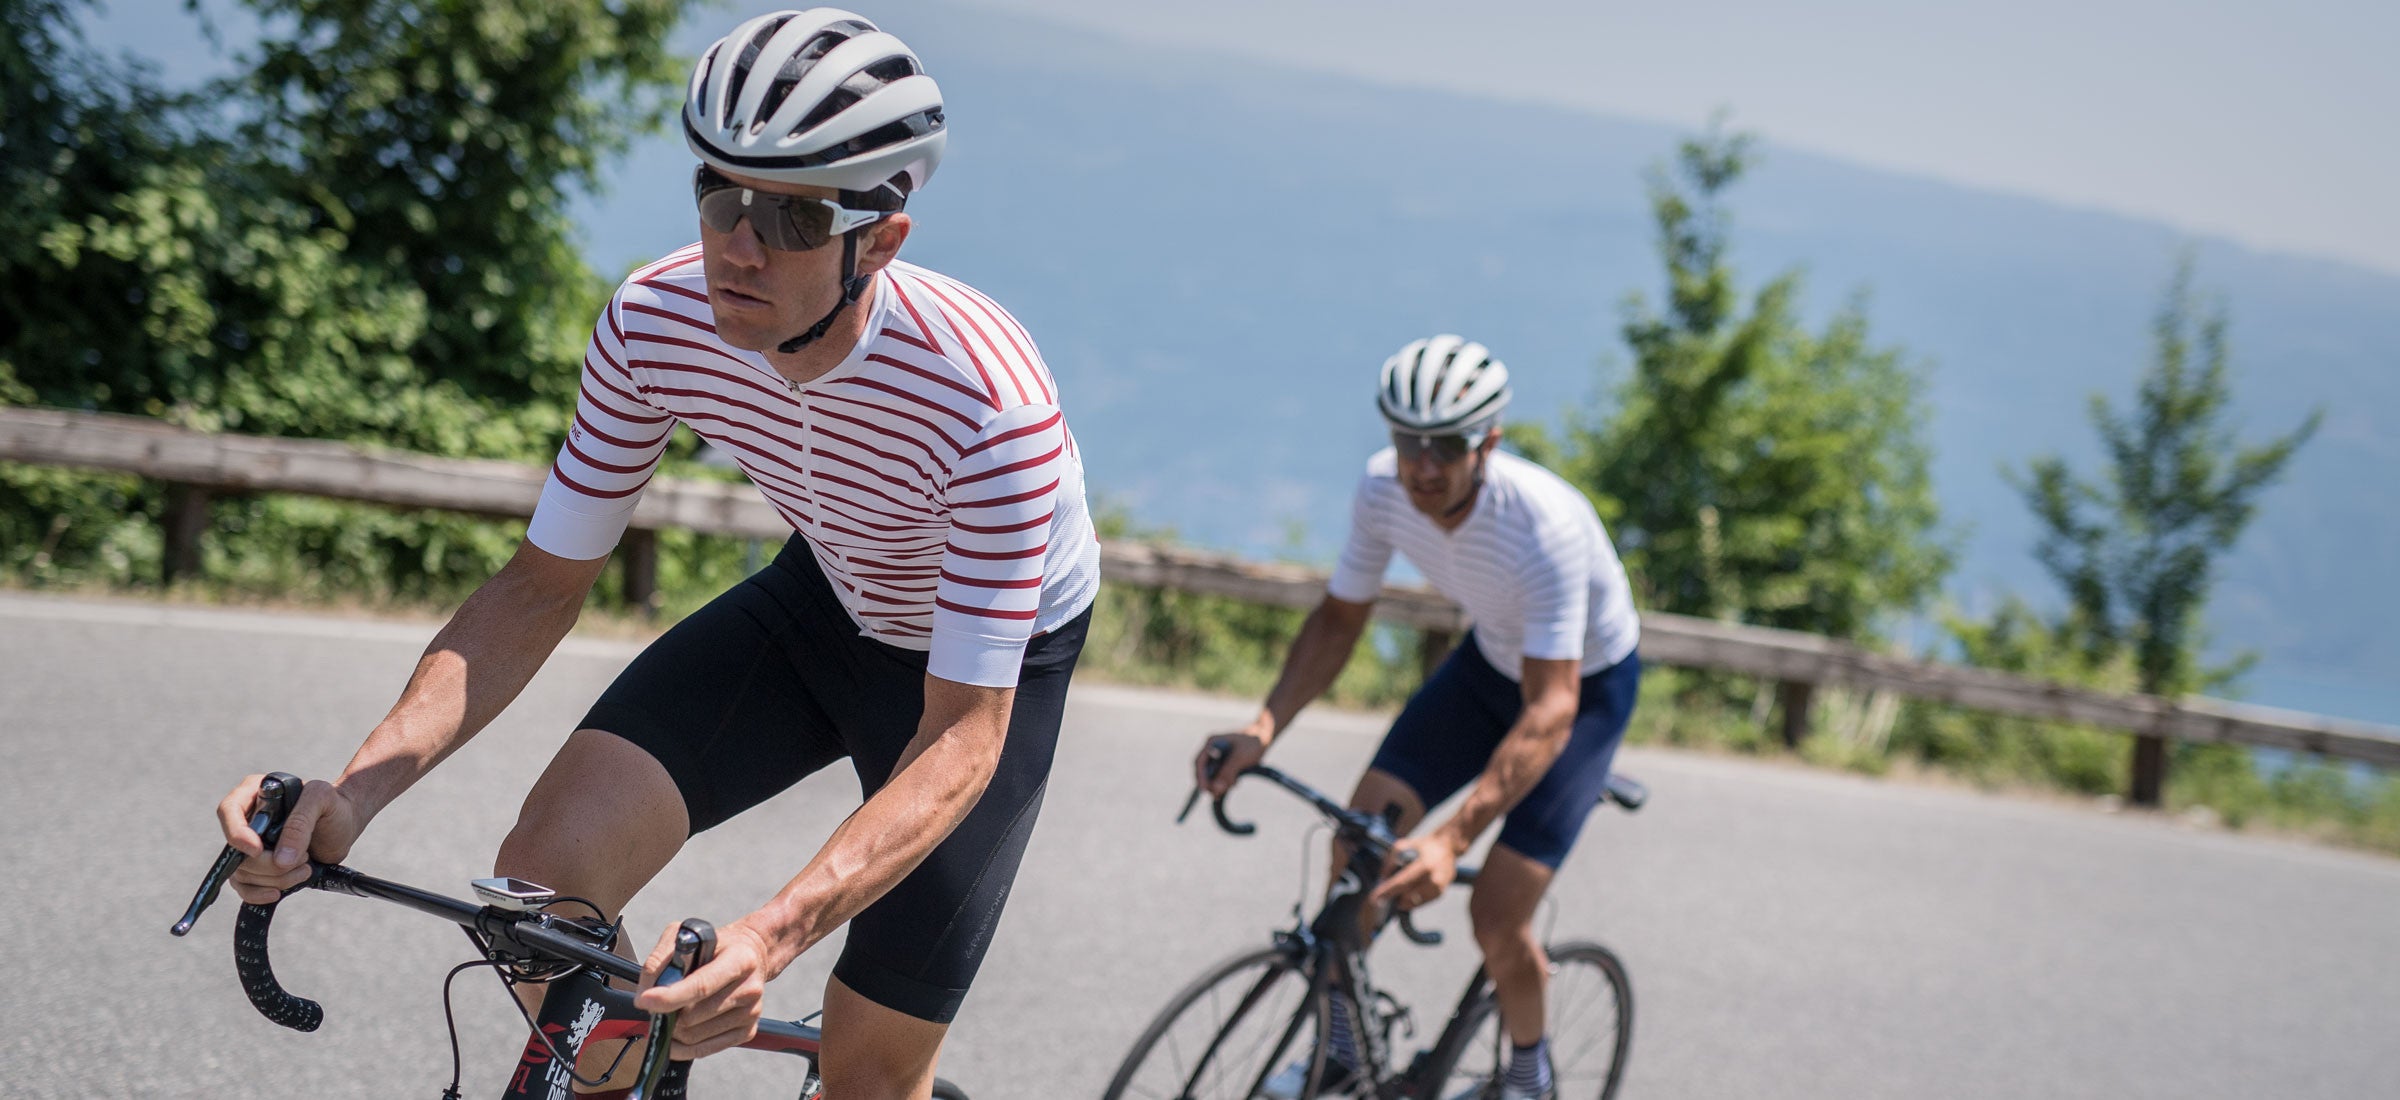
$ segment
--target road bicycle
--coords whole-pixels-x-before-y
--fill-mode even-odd
[[[542,1074],[552,1097],[569,1098],[571,1080],[594,1085],[613,1076],[616,1063],[592,1080],[576,1076],[579,1058],[587,1048],[606,1052],[605,1043],[616,1042],[619,1064],[640,1043],[632,1100],[674,1100],[683,1095],[681,1076],[668,1055],[677,1014],[651,1015],[633,1008],[634,989],[642,977],[642,965],[613,952],[619,928],[589,903],[516,879],[481,879],[472,883],[481,905],[363,874],[344,866],[311,860],[311,878],[285,892],[319,890],[387,901],[455,923],[463,929],[480,957],[453,969],[443,983],[446,1018],[452,980],[469,968],[490,967],[511,990],[520,982],[551,983],[553,997],[567,983],[587,1001],[569,1015],[573,1027],[529,1027],[542,1038],[542,1051],[529,1050],[507,1093],[520,1096],[525,1074]],[[300,1032],[314,1031],[324,1019],[319,1003],[287,992],[274,976],[269,957],[268,932],[279,902],[241,905],[234,928],[236,974],[251,1004],[269,1021]],[[806,1064],[798,1095],[803,1100],[818,1100],[823,1090],[818,1068],[822,1032],[805,1020],[761,1020],[757,1035],[741,1047],[798,1056]],[[287,773],[272,773],[263,782],[248,825],[271,850],[302,788],[302,780]],[[658,980],[669,985],[709,961],[715,934],[707,922],[692,918],[679,926],[673,958]],[[218,895],[244,856],[229,844],[221,853],[171,934],[185,936]],[[453,1075],[442,1100],[460,1099],[460,1049],[452,1018]],[[956,1085],[938,1078],[931,1093],[935,1100],[968,1100]],[[580,905],[589,916],[553,911]]]
[[[1325,1037],[1331,1005],[1344,1004],[1362,1064],[1342,1093],[1379,1100],[1484,1100],[1498,1097],[1508,1049],[1489,978],[1479,967],[1438,1036],[1401,1065],[1396,1050],[1416,1032],[1411,1009],[1371,980],[1367,948],[1375,937],[1361,925],[1362,910],[1396,838],[1390,818],[1350,809],[1273,767],[1252,766],[1239,775],[1269,780],[1317,809],[1349,852],[1342,874],[1328,890],[1316,916],[1274,933],[1270,947],[1235,955],[1205,972],[1171,1000],[1133,1045],[1104,1094],[1105,1100],[1261,1100],[1271,1079],[1295,1061],[1306,1059],[1305,1079],[1294,1100],[1333,1095]],[[1594,942],[1549,943],[1548,1028],[1560,1100],[1609,1100],[1622,1081],[1631,1039],[1634,1003],[1627,970],[1613,953]],[[1633,812],[1647,799],[1647,789],[1629,777],[1612,776],[1601,799]],[[1376,930],[1396,921],[1404,938],[1423,947],[1442,943],[1440,931],[1418,929],[1409,912],[1381,913]],[[1212,816],[1226,832],[1246,837],[1256,826],[1227,817],[1222,796],[1211,803]],[[1471,885],[1478,869],[1461,865],[1456,882]],[[1195,788],[1177,821],[1187,818],[1202,793]]]

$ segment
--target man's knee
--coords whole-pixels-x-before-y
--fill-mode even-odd
[[[919,1019],[875,1003],[835,978],[826,982],[823,1069],[827,1094],[847,1100],[921,1100],[930,1094],[938,1056],[948,1026]]]
[[[1415,789],[1395,775],[1377,768],[1371,768],[1363,773],[1351,796],[1350,808],[1387,816],[1397,809],[1395,829],[1404,835],[1412,830],[1424,816],[1425,808]]]
[[[688,820],[679,790],[662,765],[637,745],[604,731],[586,729],[571,736],[525,798],[514,826],[504,839],[494,865],[497,873],[527,878],[561,890],[584,894],[614,911],[678,851],[688,832]]]
[[[1500,947],[1533,943],[1535,938],[1530,917],[1524,914],[1500,911],[1498,906],[1480,903],[1480,896],[1470,899],[1469,912],[1472,934],[1487,954]]]

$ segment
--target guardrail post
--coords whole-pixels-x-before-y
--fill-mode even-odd
[[[1815,684],[1801,681],[1780,681],[1776,690],[1781,712],[1781,734],[1784,745],[1789,749],[1796,749],[1808,734]]]
[[[2156,734],[2138,733],[2134,734],[2128,800],[2133,805],[2155,809],[2161,805],[2166,767],[2166,744],[2164,738]]]
[[[659,609],[657,586],[657,531],[635,527],[626,531],[620,549],[623,586],[626,604],[645,618],[655,618]]]
[[[1418,640],[1418,656],[1420,668],[1420,681],[1429,680],[1459,641],[1456,632],[1444,629],[1426,628],[1420,632]]]
[[[166,507],[161,519],[164,537],[161,570],[162,583],[171,587],[178,579],[199,576],[202,566],[200,539],[210,523],[210,494],[205,490],[188,484],[170,483],[167,487]]]

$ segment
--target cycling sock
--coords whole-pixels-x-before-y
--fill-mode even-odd
[[[1328,1052],[1329,1074],[1334,1065],[1345,1071],[1355,1072],[1360,1062],[1353,1024],[1354,1007],[1345,991],[1335,990],[1330,993],[1328,1006],[1329,1016],[1326,1032]]]
[[[1515,1046],[1512,1042],[1512,1057],[1507,1076],[1507,1086],[1511,1092],[1539,1096],[1552,1086],[1552,1076],[1546,1036],[1530,1046]]]

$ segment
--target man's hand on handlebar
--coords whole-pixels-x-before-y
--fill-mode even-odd
[[[678,926],[669,926],[645,961],[641,990],[634,1006],[655,1016],[678,1012],[670,1056],[687,1061],[738,1046],[756,1036],[763,1013],[764,987],[775,976],[773,943],[743,919],[717,929],[713,956],[678,982],[662,987],[656,984],[675,950]]]
[[[216,809],[225,842],[247,857],[228,882],[240,898],[252,904],[267,904],[278,900],[284,891],[308,880],[310,859],[336,864],[346,858],[367,820],[365,810],[333,784],[320,780],[307,781],[282,830],[275,851],[266,852],[258,836],[248,823],[265,775],[252,775],[241,781]]]
[[[1263,758],[1267,741],[1252,731],[1213,734],[1207,739],[1194,761],[1195,784],[1213,798],[1222,798],[1246,768],[1257,765]]]
[[[1404,911],[1415,909],[1438,899],[1456,879],[1458,851],[1439,830],[1432,833],[1396,840],[1385,861],[1382,880],[1369,895],[1370,903],[1394,903]]]

